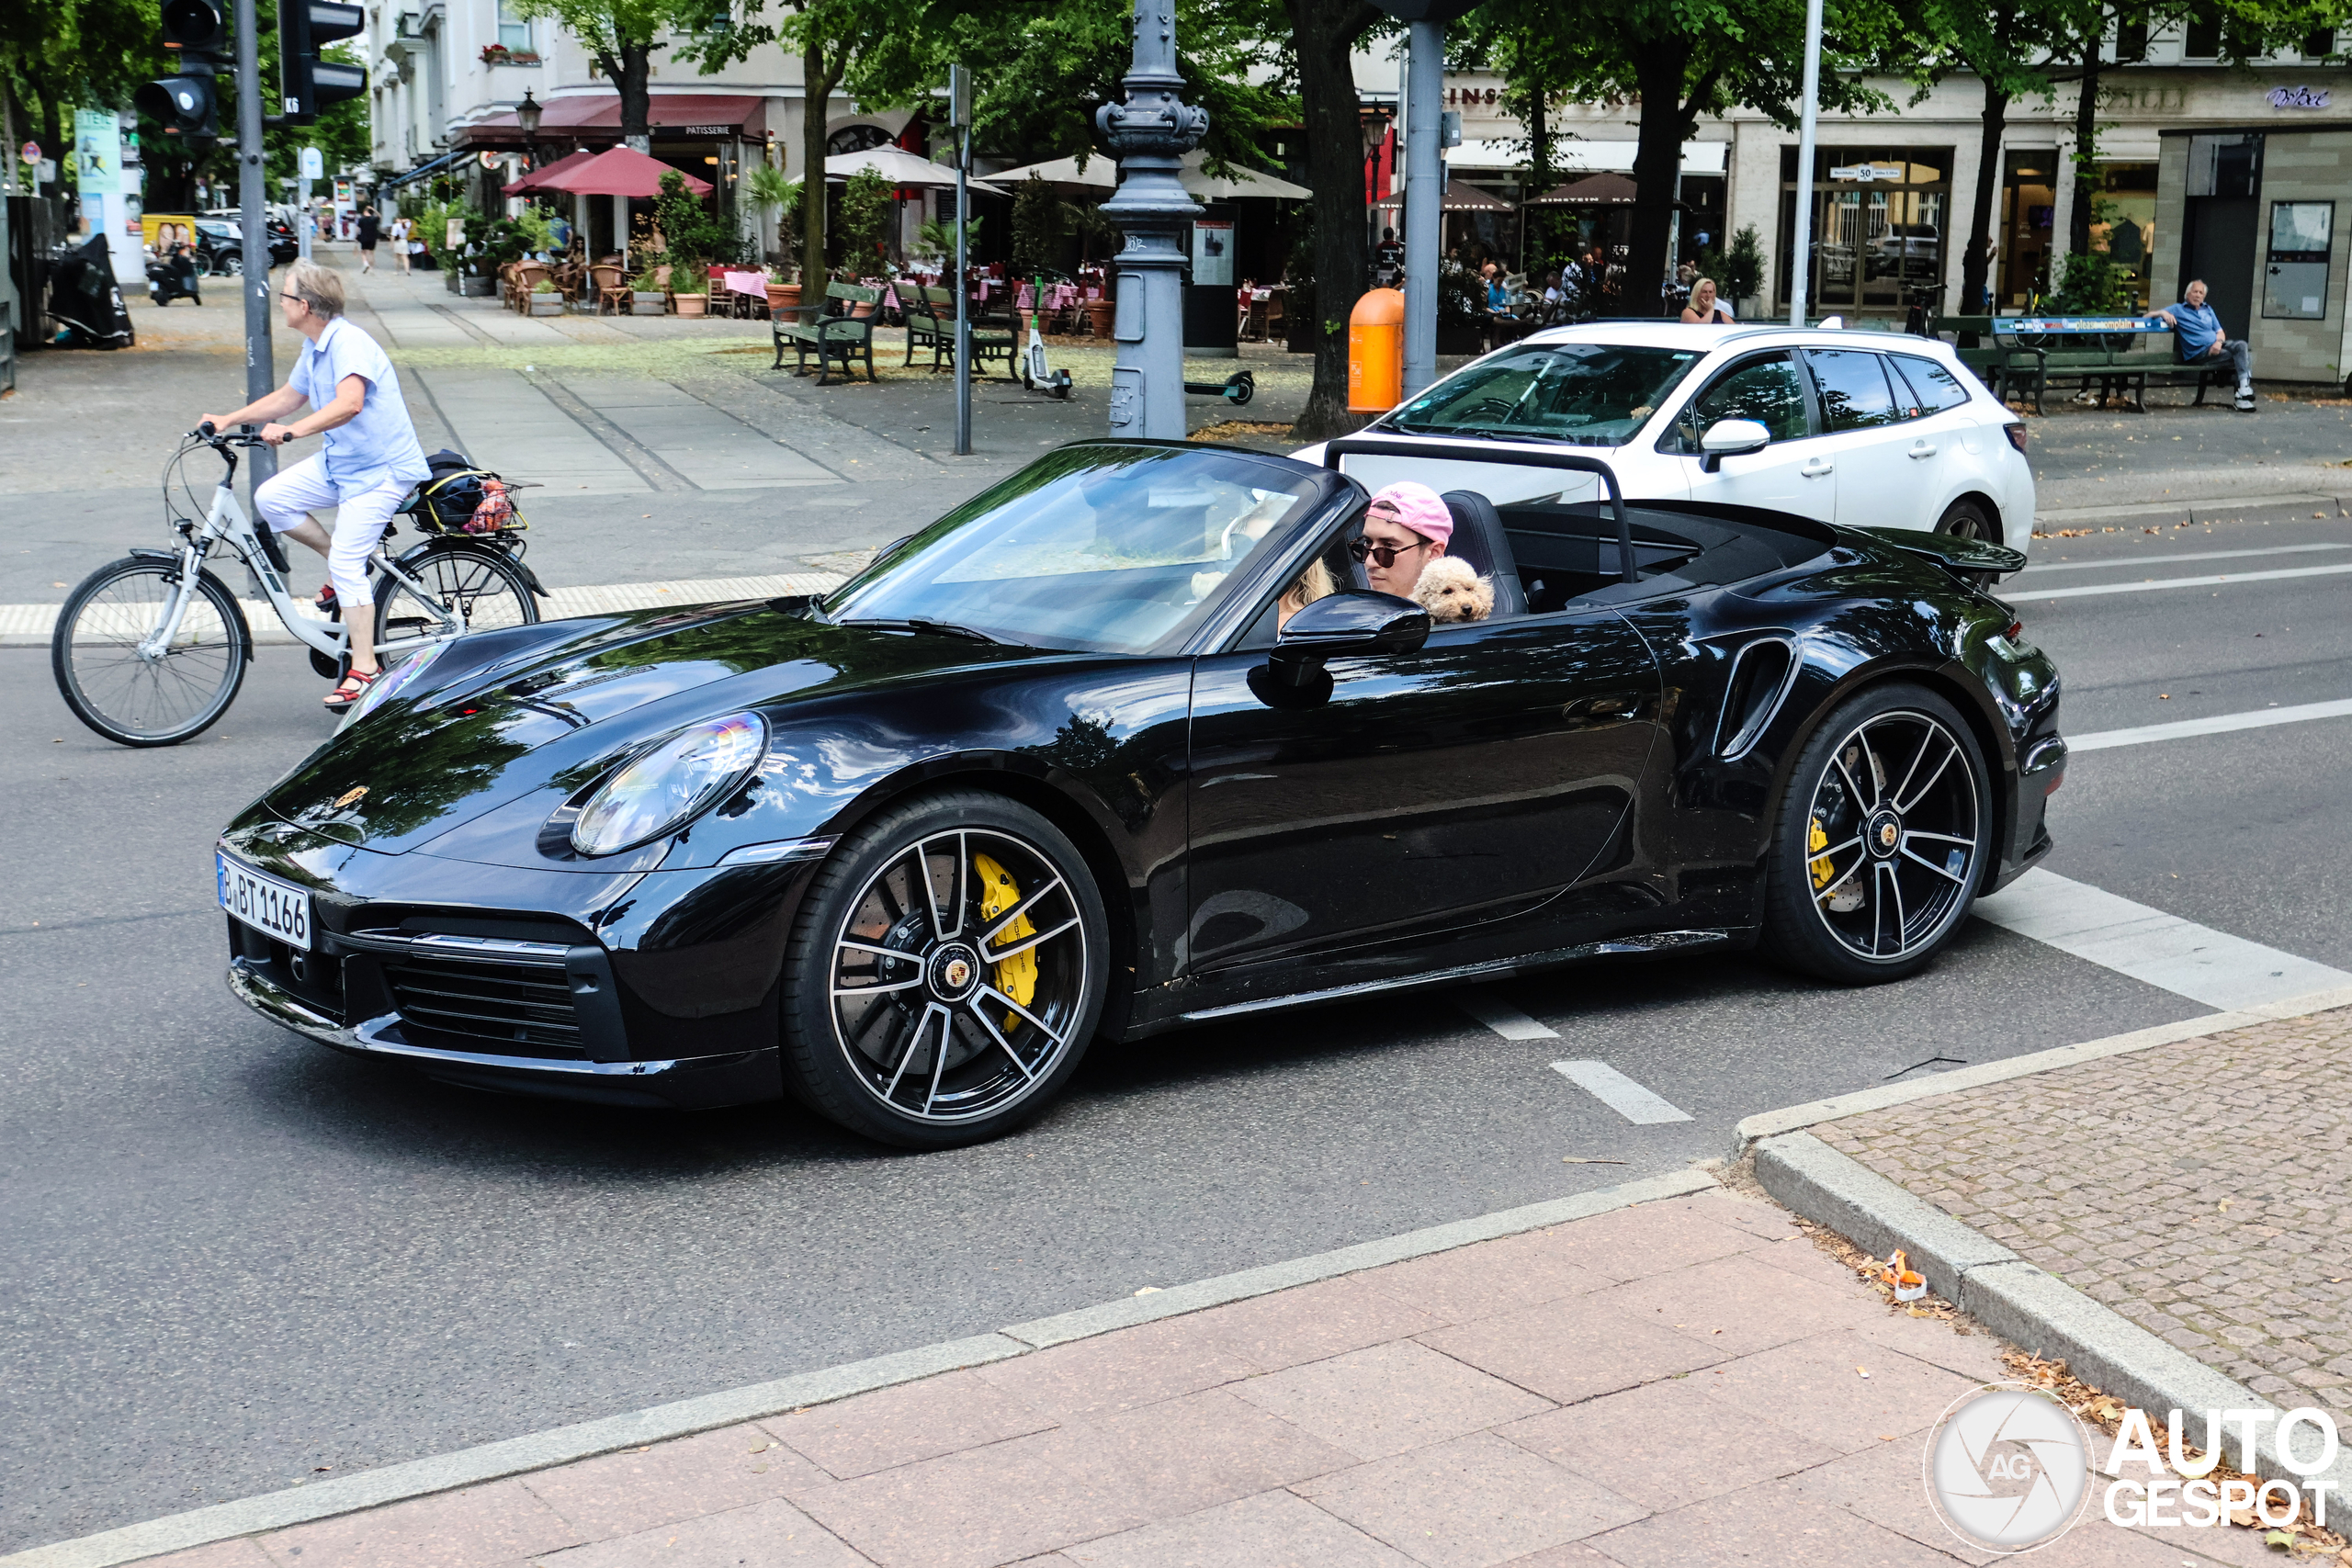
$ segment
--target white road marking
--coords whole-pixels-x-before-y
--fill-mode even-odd
[[[2238,573],[2157,579],[2144,581],[2048,590],[2019,589],[2013,596],[2021,602],[2193,587],[2207,587],[2352,572],[2352,562],[2315,567]]]
[[[1992,922],[2135,979],[2228,1011],[2352,985],[2351,974],[2209,928],[2037,868],[2000,892],[1977,901],[1974,912]]]
[[[2170,739],[2325,718],[2352,716],[2352,700],[2335,700],[2118,729],[2066,738],[2070,754]]]
[[[1462,1010],[1484,1024],[1506,1040],[1525,1041],[1559,1038],[1557,1032],[1511,1006],[1498,997],[1481,990],[1471,990],[1460,994],[1454,999]]]
[[[2049,571],[2135,567],[2139,565],[2346,549],[2352,548],[2352,544],[2335,543],[2331,544],[2301,544],[2278,547],[2115,558],[2110,559],[2035,563],[2018,573],[2019,577]]]
[[[1552,1062],[1552,1068],[1582,1088],[1633,1123],[1645,1125],[1693,1121],[1692,1117],[1606,1064],[1595,1059]]]

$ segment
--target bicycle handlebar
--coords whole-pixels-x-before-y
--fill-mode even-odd
[[[220,433],[211,421],[205,421],[191,434],[193,437],[213,446],[217,451],[232,445],[250,447],[266,445],[261,438],[257,427],[251,424],[241,424],[234,434]]]

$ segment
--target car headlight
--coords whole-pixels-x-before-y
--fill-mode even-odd
[[[348,712],[340,729],[348,728],[414,682],[417,676],[436,659],[449,644],[449,639],[443,639],[381,673]]]
[[[603,784],[583,805],[571,832],[572,847],[582,855],[600,856],[632,848],[670,832],[734,790],[758,763],[765,750],[768,728],[756,713],[743,713],[692,726],[640,753]]]

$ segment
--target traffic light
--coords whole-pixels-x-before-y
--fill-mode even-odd
[[[367,73],[363,67],[320,59],[324,46],[361,33],[367,23],[362,6],[328,0],[279,0],[280,43],[285,117],[289,123],[310,124],[322,107],[364,95],[368,87]]]
[[[134,104],[140,113],[156,121],[165,134],[200,140],[218,136],[216,73],[219,67],[231,62],[232,45],[220,10],[207,0],[167,0],[161,10],[164,49],[177,56],[178,73],[151,82],[135,90]]]

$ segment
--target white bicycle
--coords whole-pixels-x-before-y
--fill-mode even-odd
[[[347,633],[340,619],[322,621],[300,615],[284,580],[288,566],[274,532],[255,527],[233,491],[239,448],[262,446],[255,426],[220,434],[208,424],[187,436],[164,468],[165,515],[182,542],[175,550],[141,548],[95,571],[68,595],[52,634],[52,671],[67,705],[92,730],[127,747],[153,747],[184,742],[215,723],[235,699],[254,654],[254,639],[242,605],[207,563],[223,546],[248,569],[259,592],[322,675],[339,679],[348,667]],[[395,558],[381,544],[367,564],[374,581],[376,651],[386,665],[468,631],[537,623],[542,589],[520,558],[524,541],[510,533],[442,535],[419,493],[401,511],[419,519],[430,536]],[[209,446],[227,465],[203,522],[193,519],[194,486],[182,483],[187,507],[174,504],[173,478],[191,453]]]

